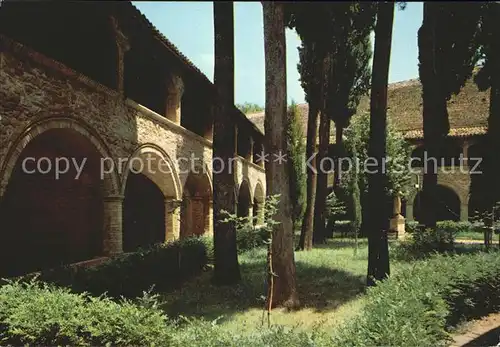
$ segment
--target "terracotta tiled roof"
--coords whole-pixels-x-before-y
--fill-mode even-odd
[[[453,96],[448,103],[448,110],[451,130],[448,136],[460,137],[484,134],[486,132],[487,120],[489,109],[489,90],[481,92],[477,88],[473,81],[469,80],[461,91],[457,96]],[[390,84],[388,90],[388,117],[397,130],[401,131],[407,139],[415,139],[423,137],[422,128],[422,106],[421,85],[418,79],[414,79],[406,81]],[[246,116],[264,132],[264,112],[246,115]],[[307,120],[308,104],[300,104],[299,109],[301,113],[302,123],[305,135],[307,128]],[[369,105],[370,101],[368,96],[362,98],[358,110],[358,114],[362,112],[369,112]]]
[[[207,76],[198,68],[194,64],[191,60],[190,60],[170,41],[152,24],[142,12],[129,1],[124,2],[128,3],[130,8],[134,10],[135,13],[153,33],[154,37],[158,39],[175,55],[181,59],[184,63],[209,82],[211,83]]]

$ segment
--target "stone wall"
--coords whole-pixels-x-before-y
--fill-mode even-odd
[[[167,169],[157,173],[141,172],[157,185],[165,197],[165,209],[166,239],[179,238],[180,201],[183,197],[183,188],[190,172],[194,170],[201,170],[205,176],[211,200],[212,184],[212,142],[192,132],[112,90],[58,63],[4,37],[0,36],[0,202],[8,189],[15,167],[19,167],[19,159],[28,145],[41,135],[49,138],[55,129],[72,142],[80,138],[97,154],[102,169],[108,170],[101,178],[103,211],[101,211],[102,226],[101,254],[108,255],[122,252],[122,209],[127,179],[130,170],[137,170],[135,156],[143,159],[150,154],[153,159],[165,161]],[[259,181],[261,191],[265,192],[265,169],[242,158],[237,157],[235,179],[238,186],[244,178],[250,182],[252,198]],[[200,225],[197,230],[210,229],[207,233],[212,234],[212,202],[208,201],[203,209],[205,228]]]

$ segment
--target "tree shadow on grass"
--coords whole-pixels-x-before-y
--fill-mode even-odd
[[[240,265],[242,280],[238,285],[222,287],[214,286],[211,282],[212,271],[209,271],[174,292],[164,294],[163,298],[165,302],[163,308],[168,315],[172,317],[183,316],[200,317],[211,320],[224,316],[221,321],[231,320],[234,315],[250,309],[264,309],[264,301],[266,290],[265,276],[266,266],[265,258],[259,255],[257,259],[251,262],[245,262]],[[325,266],[314,266],[305,262],[296,261],[298,292],[301,302],[301,309],[312,309],[318,312],[325,312],[335,310],[341,305],[355,298],[365,290],[365,276],[357,275],[346,271]]]

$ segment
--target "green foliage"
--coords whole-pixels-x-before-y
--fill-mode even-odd
[[[326,201],[326,210],[327,218],[330,218],[336,220],[341,220],[346,214],[346,207],[343,201],[339,199],[336,195],[334,191],[333,191],[327,196]]]
[[[476,318],[500,310],[500,297],[497,293],[500,289],[500,253],[481,253],[473,255],[451,256],[437,255],[427,260],[418,262],[368,289],[367,303],[362,312],[351,321],[347,322],[335,337],[332,345],[345,346],[445,346],[449,337],[448,329],[464,319]]]
[[[449,252],[454,250],[454,243],[458,234],[470,232],[474,230],[473,224],[466,222],[442,221],[437,222],[436,229],[425,228],[417,228],[418,224],[414,224],[410,227],[411,237],[399,244],[395,249],[393,254],[395,258],[412,259],[424,258],[436,252],[440,253]]]
[[[386,188],[387,195],[392,195],[396,192],[400,192],[404,195],[408,194],[411,180],[411,174],[408,159],[411,155],[411,147],[404,139],[400,133],[396,131],[392,123],[388,122],[387,127],[387,134],[386,149],[387,153],[386,164],[386,173],[388,180]],[[361,113],[353,118],[351,124],[345,131],[345,139],[344,144],[349,157],[354,165],[357,160],[360,164],[361,169],[368,158],[368,146],[370,123],[370,118],[368,113]],[[368,186],[368,173],[365,172],[359,176],[359,188],[362,193],[366,193]],[[345,180],[347,186],[356,173],[356,169],[347,171],[348,167],[343,167],[342,175],[347,176]]]
[[[132,298],[142,295],[143,291],[149,290],[152,286],[159,291],[170,289],[201,272],[208,262],[207,241],[202,238],[189,238],[184,240],[161,244],[139,251],[120,255],[94,267],[74,267],[66,266],[41,272],[39,277],[41,281],[68,287],[77,292],[86,292],[96,296],[106,293],[110,296],[117,298],[122,296]],[[33,275],[22,278],[29,281]]]
[[[242,113],[247,114],[255,113],[264,111],[265,110],[263,106],[257,104],[246,102],[242,104],[236,104],[236,106]]]
[[[447,107],[438,106],[449,100],[453,94],[458,94],[469,78],[480,57],[479,53],[480,37],[479,33],[482,3],[478,2],[458,3],[454,6],[448,6],[444,3],[434,2],[425,4],[423,23],[418,33],[419,59],[419,75],[422,86],[422,95],[425,103],[430,106],[425,108],[433,115],[424,123],[424,128],[429,129],[427,136],[434,138],[446,135],[449,131],[449,124]]]
[[[237,244],[238,252],[240,253],[267,245],[270,239],[270,235],[276,222],[274,218],[278,208],[279,200],[279,196],[267,196],[263,213],[263,225],[254,225],[252,217],[239,217],[235,214],[231,214],[226,211],[220,212],[226,217],[221,221],[224,223],[234,223],[236,231]]]
[[[337,128],[343,128],[347,127],[352,116],[356,113],[361,97],[369,92],[371,77],[371,59],[372,55],[370,34],[375,18],[374,12],[369,11],[374,7],[368,3],[354,2],[348,2],[337,5],[338,10],[332,19],[333,23],[330,53],[330,71],[328,77],[326,99],[326,111],[334,122]]]
[[[406,232],[411,234],[418,231],[419,222],[417,221],[406,221],[405,224],[405,230]]]
[[[190,346],[194,347],[231,346],[251,347],[256,346],[327,346],[329,338],[318,333],[308,334],[279,326],[258,330],[249,336],[235,334],[220,328],[216,320],[211,322],[203,319],[190,319],[183,317],[178,320],[170,320],[161,309],[158,297],[146,293],[134,302],[123,299],[115,301],[104,296],[92,297],[85,293],[81,294],[72,293],[67,289],[58,287],[34,280],[26,283],[10,282],[0,287],[0,344],[5,345],[27,345],[118,346],[170,346],[175,347]]]
[[[306,150],[304,140],[303,142],[304,136],[301,123],[301,116],[296,103],[292,101],[292,103],[289,107],[288,114],[289,119],[288,124],[289,127],[287,132],[288,152],[289,180],[290,192],[290,197],[292,204],[292,218],[294,225],[294,230],[296,230],[301,222],[306,208],[306,199],[307,177],[306,172],[304,169],[304,161]]]
[[[328,2],[311,4],[303,2],[295,2],[286,5],[286,22],[288,27],[295,30],[299,36],[302,43],[299,49],[299,62],[298,67],[301,85],[305,93],[306,101],[321,110],[326,104],[320,101],[328,99],[330,114],[338,120],[342,119],[343,128],[345,122],[354,112],[359,102],[359,98],[367,91],[370,77],[369,62],[371,54],[371,46],[369,42],[369,33],[373,30],[376,6],[370,3],[360,2]]]
[[[157,298],[145,293],[138,303],[122,300],[115,302],[106,297],[91,297],[86,294],[75,294],[64,288],[59,288],[36,281],[31,281],[26,283],[10,282],[0,288],[0,341],[2,345],[77,345],[82,346],[105,345],[127,346],[134,345],[151,345],[164,346],[169,345],[172,328],[172,324],[158,307]]]

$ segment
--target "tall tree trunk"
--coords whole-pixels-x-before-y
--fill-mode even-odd
[[[341,159],[341,153],[343,153],[342,149],[343,143],[343,127],[337,127],[336,125],[336,140],[335,145],[337,149],[336,160],[334,175],[334,186],[337,190],[340,186],[340,180],[341,174],[340,176],[341,167],[340,169]]]
[[[316,152],[318,109],[314,103],[310,103],[308,113],[307,137],[306,152],[306,162],[309,162],[312,168],[307,167],[307,187],[306,208],[303,219],[299,243],[297,250],[311,250],[313,245],[313,229],[314,207],[316,192],[316,162],[314,159],[310,160]]]
[[[424,168],[423,190],[421,195],[426,208],[421,211],[422,217],[421,222],[430,228],[435,228],[437,219],[436,211],[438,202],[436,198],[437,180],[437,164],[441,147],[444,139],[449,130],[449,125],[446,99],[443,95],[439,73],[436,69],[438,53],[436,30],[438,9],[439,4],[428,2],[424,4],[423,22],[418,34],[419,58],[419,74],[422,85],[423,109],[423,121],[424,145],[427,152],[427,157],[431,159]],[[436,162],[432,161],[435,157]]]
[[[288,129],[286,79],[286,48],[284,18],[284,4],[277,2],[262,2],[263,8],[265,59],[266,91],[265,118],[265,133],[266,147],[271,156],[284,154],[288,153],[286,137],[283,129]],[[280,194],[280,201],[276,218],[279,223],[273,231],[272,252],[272,265],[276,275],[274,284],[273,297],[273,306],[281,305],[290,308],[299,307],[299,302],[296,284],[296,270],[294,258],[293,233],[289,192],[289,179],[286,165],[275,160],[270,160],[266,165],[266,179],[268,195]]]
[[[230,116],[231,109],[234,105],[234,34],[233,3],[213,1],[214,15],[215,51],[214,81],[218,94],[214,117],[213,156],[221,158],[225,165],[224,171],[220,167],[214,168],[218,173],[213,175],[214,215],[214,246],[215,260],[214,279],[215,283],[222,285],[234,284],[240,280],[240,271],[238,262],[235,225],[231,223],[222,223],[225,216],[221,214],[222,209],[235,214],[235,183],[232,169],[228,167],[230,163],[229,159],[235,156],[235,143],[236,131],[234,122]]]
[[[368,238],[369,244],[369,252],[367,284],[374,285],[374,280],[382,280],[390,274],[386,220],[388,216],[384,214],[385,210],[385,190],[386,176],[383,167],[382,158],[386,157],[386,138],[387,94],[388,79],[390,60],[394,7],[394,2],[380,2],[378,6],[377,20],[375,32],[375,40],[370,110],[370,133],[368,153],[377,163],[376,173],[369,175],[368,179],[370,212],[370,229]]]
[[[489,57],[487,57],[490,70],[490,101],[487,138],[488,146],[485,161],[485,176],[488,187],[485,193],[488,206],[491,209],[495,203],[500,200],[500,184],[497,176],[500,169],[500,158],[498,154],[500,150],[500,64],[498,63],[500,58],[500,28],[498,24],[500,20],[500,4],[496,3],[491,3],[488,7],[487,20],[490,24],[491,32]]]
[[[320,117],[319,136],[319,146],[316,165],[317,169],[317,176],[316,197],[314,211],[314,220],[313,243],[316,244],[324,243],[326,239],[325,236],[325,212],[327,192],[327,182],[328,176],[327,171],[331,170],[326,164],[326,162],[322,165],[323,158],[328,158],[328,152],[330,129],[330,119],[325,111],[321,111]]]

